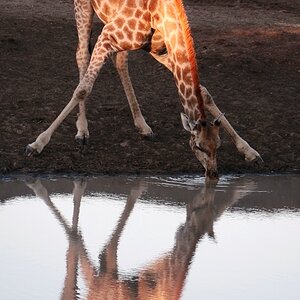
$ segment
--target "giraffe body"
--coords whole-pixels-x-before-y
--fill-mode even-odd
[[[104,53],[127,51],[139,49],[146,49],[150,54],[156,58],[165,59],[165,63],[172,72],[177,85],[180,98],[186,114],[190,116],[193,120],[206,119],[205,115],[202,97],[199,82],[195,53],[192,38],[183,5],[180,0],[171,0],[167,1],[159,0],[142,0],[110,1],[90,0],[91,7],[86,11],[94,11],[100,19],[105,25],[101,35],[99,38],[103,37],[103,41],[96,44],[92,58],[93,68],[88,68],[86,72],[80,72],[86,75],[86,79],[94,80],[94,77],[98,75],[96,60],[99,64]],[[89,18],[87,18],[86,14],[82,14],[82,5],[90,1],[75,0],[75,13],[79,35],[87,29],[90,25],[90,20],[92,13],[88,14]],[[85,40],[90,39],[87,33]],[[85,56],[83,60],[88,61]],[[87,42],[85,46],[87,49]]]
[[[211,125],[207,125],[203,99],[210,96],[205,88],[201,88],[200,83],[193,41],[184,8],[181,0],[74,0],[75,16],[78,34],[78,46],[76,54],[80,82],[74,92],[72,98],[49,128],[38,136],[35,142],[27,146],[27,154],[31,155],[35,152],[40,153],[50,140],[53,133],[70,112],[78,105],[79,112],[76,124],[78,131],[75,138],[83,145],[89,137],[88,124],[85,111],[85,103],[88,96],[91,92],[95,81],[106,59],[111,56],[121,79],[131,110],[135,125],[144,136],[152,136],[152,130],[146,122],[140,110],[128,72],[127,61],[128,51],[142,49],[148,51],[157,61],[166,66],[173,74],[181,103],[185,112],[183,120],[184,127],[191,132],[191,140],[190,144],[197,157],[206,170],[206,177],[217,177],[216,153],[219,143],[219,133],[218,126],[223,123],[228,134],[234,136],[233,140],[236,145],[243,141],[227,123],[224,116],[220,122]],[[104,24],[103,30],[99,36],[91,56],[89,52],[89,46],[93,17],[95,13]],[[257,159],[260,155],[246,143],[248,146],[239,151],[243,153],[250,152],[251,161]],[[210,101],[210,111],[215,118],[218,110],[213,101]]]

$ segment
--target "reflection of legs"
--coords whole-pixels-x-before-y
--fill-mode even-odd
[[[78,291],[77,282],[78,271],[79,255],[80,251],[78,243],[79,242],[75,239],[71,239],[70,237],[69,242],[69,246],[66,255],[66,274],[64,283],[64,287],[61,296],[62,294],[61,299],[64,300],[72,299],[76,299],[76,295]]]
[[[112,42],[110,38],[109,34],[106,29],[108,27],[104,27],[102,32],[95,46],[89,66],[83,78],[75,90],[73,95],[70,101],[56,119],[49,127],[49,128],[42,133],[37,137],[36,141],[28,145],[27,150],[27,155],[31,155],[35,152],[40,153],[43,149],[49,142],[52,135],[57,128],[75,107],[81,102],[85,102],[92,89],[93,85],[102,66],[106,58],[110,53],[114,52]]]
[[[69,226],[64,218],[51,200],[47,190],[42,184],[39,179],[33,183],[26,183],[27,186],[33,190],[37,197],[41,198],[46,204],[50,209],[60,223],[63,227],[68,237],[69,243],[69,247],[67,251],[66,260],[66,266],[67,270],[63,290],[61,295],[61,299],[65,300],[74,299],[76,298],[78,287],[77,289],[77,284],[79,253],[85,252],[83,242],[80,235],[78,235],[78,223],[81,199],[85,190],[86,186],[86,182],[82,181],[80,182],[74,181],[73,200],[74,206],[73,210],[72,227]]]
[[[36,180],[32,182],[30,181],[26,181],[26,185],[34,192],[36,196],[43,200],[48,206],[52,203],[47,190],[43,185],[39,179]]]
[[[67,251],[66,258],[66,266],[67,270],[64,285],[64,287],[61,298],[66,300],[71,299],[76,299],[77,290],[78,290],[77,286],[78,266],[79,258],[79,254],[81,250],[80,238],[78,236],[78,226],[80,207],[82,197],[86,187],[86,181],[74,181],[73,198],[73,206],[72,229],[72,233],[73,237],[71,239],[69,236],[69,247]]]
[[[124,88],[125,93],[127,97],[128,101],[134,121],[134,125],[139,129],[140,133],[144,136],[151,136],[153,133],[151,129],[146,122],[142,114],[137,100],[135,94],[131,81],[128,70],[128,52],[126,51],[117,53],[111,57],[117,70]]]
[[[262,160],[258,152],[252,148],[250,146],[245,140],[241,138],[233,128],[226,118],[226,117],[222,116],[220,120],[222,125],[226,132],[231,138],[236,147],[240,153],[241,153],[245,156],[245,160],[250,162],[251,161],[256,161],[261,162]],[[201,86],[202,96],[203,96],[205,108],[216,118],[221,115],[221,112],[214,102],[214,100],[205,87]]]
[[[117,249],[119,242],[120,237],[122,233],[128,219],[133,209],[137,199],[141,196],[146,189],[147,188],[143,181],[139,181],[131,190],[129,195],[124,209],[119,219],[116,227],[112,234],[110,239],[108,243],[105,247],[100,255],[99,254],[100,260],[100,265],[103,272],[113,274],[117,273]]]
[[[87,182],[84,180],[80,180],[82,181],[74,181],[73,198],[73,212],[72,225],[72,229],[73,233],[78,233],[78,225],[80,209],[81,201],[82,198],[85,190],[86,188]]]
[[[75,10],[75,17],[77,26],[78,38],[78,45],[76,53],[76,59],[79,72],[80,81],[82,80],[85,74],[89,64],[90,58],[89,45],[92,26],[92,21],[94,12],[91,5],[89,1],[85,1],[83,6],[82,0],[74,0]],[[79,102],[79,112],[77,120],[76,125],[78,131],[75,137],[76,141],[81,144],[86,144],[89,136],[88,125],[86,117],[85,108],[85,102]]]

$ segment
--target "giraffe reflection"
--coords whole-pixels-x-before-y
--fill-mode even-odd
[[[124,209],[110,238],[99,257],[100,268],[96,267],[90,259],[81,233],[78,229],[78,224],[81,200],[86,188],[86,181],[74,181],[73,198],[74,205],[72,225],[70,226],[51,200],[45,187],[38,180],[33,183],[27,183],[37,196],[43,199],[63,228],[68,238],[69,244],[66,257],[66,274],[63,291],[60,298],[64,300],[80,299],[77,282],[79,275],[79,262],[87,290],[87,294],[84,299],[159,299],[180,299],[190,265],[198,243],[206,234],[214,239],[213,223],[221,216],[224,211],[253,190],[255,186],[251,181],[243,181],[244,190],[232,189],[230,193],[225,193],[223,199],[215,200],[216,188],[216,183],[208,183],[186,204],[186,222],[178,228],[176,235],[173,249],[147,266],[134,277],[125,279],[119,276],[117,257],[118,243],[130,215],[138,198],[147,190],[147,184],[142,180],[136,181],[129,194]]]

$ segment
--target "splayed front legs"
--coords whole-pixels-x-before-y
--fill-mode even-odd
[[[84,84],[85,83],[81,82],[76,89],[71,100],[70,101],[65,107],[63,110],[55,120],[49,127],[48,129],[43,132],[37,137],[36,141],[28,145],[26,149],[26,153],[29,157],[30,156],[36,152],[41,153],[43,149],[49,142],[53,133],[74,108],[77,106],[80,101],[85,101],[86,98],[88,94],[89,94],[88,89],[84,88]]]
[[[103,31],[98,40],[95,46],[91,60],[88,68],[83,78],[75,90],[72,97],[70,101],[59,115],[46,131],[42,133],[37,137],[36,141],[28,145],[26,151],[26,155],[30,156],[36,152],[40,153],[43,149],[49,142],[52,135],[57,128],[75,107],[81,102],[85,102],[91,91],[94,83],[101,68],[105,60],[109,54],[114,52],[113,48],[113,44],[111,40],[104,27]]]

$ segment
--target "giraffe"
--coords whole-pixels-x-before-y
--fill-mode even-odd
[[[52,135],[57,128],[75,107],[79,105],[79,114],[76,122],[77,132],[75,139],[80,145],[85,145],[89,138],[88,122],[86,118],[85,105],[87,99],[92,90],[95,81],[106,59],[111,56],[121,79],[129,104],[135,125],[143,136],[148,137],[153,135],[152,130],[145,120],[141,112],[128,72],[128,51],[143,49],[172,72],[184,112],[181,116],[183,127],[191,133],[190,147],[204,168],[206,178],[218,178],[216,152],[220,145],[219,128],[221,124],[232,139],[239,151],[244,154],[247,161],[262,161],[259,153],[237,134],[225,117],[217,107],[207,90],[200,83],[193,40],[182,0],[74,0],[75,17],[78,35],[78,45],[76,53],[76,59],[79,71],[79,83],[75,90],[71,99],[51,125],[37,137],[35,141],[27,146],[26,153],[29,157],[36,153],[41,153],[43,149],[49,142]],[[89,51],[89,44],[94,13],[105,24],[91,55]],[[215,118],[211,124],[207,122],[205,107]]]

